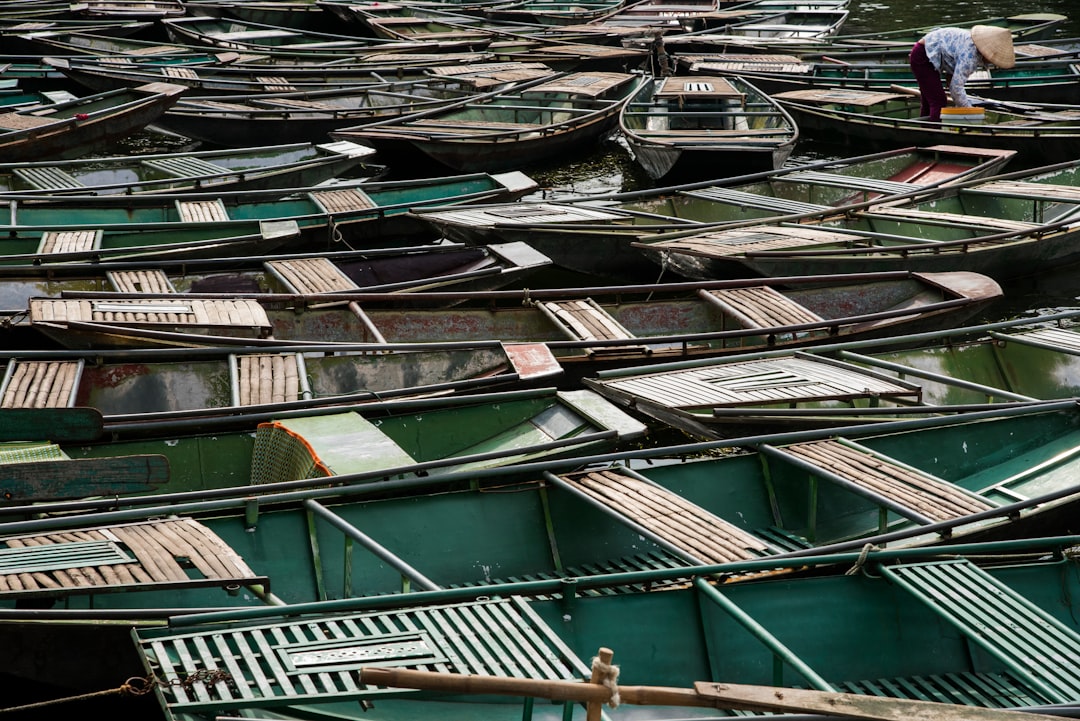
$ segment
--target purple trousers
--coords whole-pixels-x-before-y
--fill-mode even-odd
[[[921,95],[921,116],[926,117],[931,121],[940,121],[941,109],[947,105],[947,96],[941,80],[940,72],[933,66],[928,57],[924,45],[916,42],[911,52],[909,58],[910,67],[918,84]]]

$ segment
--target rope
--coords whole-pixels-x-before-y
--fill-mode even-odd
[[[130,677],[121,687],[94,692],[13,707],[9,707],[0,709],[0,714],[13,713],[45,708],[75,701],[80,701],[113,696],[132,696],[136,697],[146,695],[154,689],[155,681],[153,677]]]
[[[871,551],[875,550],[879,550],[873,543],[866,543],[863,547],[858,558],[855,563],[845,574],[849,576],[859,573],[862,569]]]
[[[599,673],[601,676],[600,683],[609,689],[611,696],[607,703],[613,710],[620,705],[620,696],[617,684],[617,679],[621,670],[617,665],[604,663],[599,657],[593,657],[591,667],[594,674]]]

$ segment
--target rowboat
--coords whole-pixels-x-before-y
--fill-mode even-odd
[[[404,214],[411,208],[431,204],[511,199],[536,187],[534,182],[519,172],[496,175],[478,173],[416,180],[367,182],[363,180],[288,189],[137,195],[12,195],[1,201],[9,207],[4,241],[0,245],[0,263],[22,265],[36,257],[47,263],[156,257],[216,257],[241,250],[220,240],[224,238],[247,236],[262,243],[262,251],[247,247],[242,254],[283,252],[290,246],[311,252],[320,246],[330,250],[343,241],[370,247],[419,243],[415,233],[424,229]]]
[[[41,107],[33,107],[0,113],[0,156],[8,163],[54,158],[71,158],[106,149],[117,141],[157,120],[166,109],[177,101],[184,89],[180,86],[164,83],[152,83],[133,88],[89,95]]]
[[[62,161],[44,161],[0,164],[0,194],[84,193],[107,194],[132,194],[195,191],[217,188],[251,190],[310,186],[361,169],[373,153],[372,149],[350,143],[298,143],[249,147],[238,150],[217,150],[102,157]]]
[[[186,8],[182,0],[81,0],[69,5],[69,11],[78,17],[120,20],[157,20],[182,16],[186,14]]]
[[[872,205],[841,218],[829,213],[803,217],[798,224],[779,220],[742,224],[636,244],[653,259],[690,278],[725,277],[730,274],[806,274],[897,269],[924,271],[964,268],[1000,279],[1020,277],[1078,260],[1076,241],[1077,183],[1080,178],[1080,163],[1074,161],[1001,175],[948,188],[938,196],[923,200],[911,199],[899,204]]]
[[[529,276],[551,265],[549,260],[524,243],[516,242],[477,247],[448,243],[371,249],[359,251],[329,251],[316,255],[235,255],[220,258],[190,259],[112,260],[106,263],[46,262],[0,265],[0,313],[11,316],[24,313],[32,296],[61,297],[72,292],[157,293],[194,294],[217,293],[272,294],[302,296],[355,292],[392,292],[397,294],[425,291],[485,291],[524,283]]]
[[[184,0],[184,4],[190,14],[217,17],[234,18],[249,22],[285,26],[293,28],[323,32],[329,32],[335,29],[334,16],[323,8],[322,4],[308,0]]]
[[[1013,404],[1075,397],[1080,385],[1075,369],[1080,337],[1075,328],[1058,326],[1076,321],[1079,312],[1075,311],[889,338],[882,342],[839,341],[800,351],[782,350],[732,355],[708,361],[674,363],[604,371],[584,383],[616,403],[702,438],[722,438],[753,431],[762,433],[891,422],[900,419],[941,417],[1000,404]]]
[[[1073,105],[1033,105],[1029,107],[1014,103],[1003,105],[984,100],[985,112],[983,123],[933,123],[920,119],[920,101],[906,92],[835,89],[809,89],[777,93],[772,97],[793,116],[802,131],[826,141],[875,147],[893,147],[906,144],[951,143],[1016,150],[1020,161],[1029,165],[1052,162],[1080,155],[1080,107]]]
[[[675,177],[691,180],[717,176],[718,171],[727,168],[734,174],[741,175],[778,169],[784,164],[798,140],[798,129],[789,114],[753,85],[737,77],[675,76],[649,79],[621,110],[620,129],[635,159],[654,180]]]
[[[449,208],[420,209],[413,215],[435,226],[445,238],[471,244],[486,244],[504,239],[528,242],[564,269],[618,279],[656,280],[658,268],[630,243],[642,237],[657,239],[701,225],[806,214],[877,199],[882,201],[894,196],[995,174],[1015,153],[950,145],[914,147],[780,169],[770,173],[611,195],[514,203],[510,205],[476,205],[467,212]]]
[[[575,25],[585,23],[609,13],[622,5],[622,0],[593,0],[589,2],[567,2],[563,0],[524,0],[520,2],[501,3],[483,12],[485,16],[496,21],[524,22],[537,24],[560,25]]]
[[[839,336],[864,338],[956,326],[1002,294],[999,286],[983,276],[967,273],[923,275],[895,273],[854,277],[835,276],[824,285],[820,277],[590,288],[505,290],[484,293],[326,294],[304,298],[248,295],[194,294],[136,297],[113,294],[70,294],[65,298],[31,298],[28,325],[66,348],[256,346],[295,344],[418,343],[500,341],[546,344],[562,365],[567,384],[602,369],[715,356],[759,349],[807,346]],[[448,300],[460,303],[447,309]]]
[[[494,171],[518,168],[546,161],[603,139],[616,127],[622,106],[644,81],[641,76],[622,73],[580,72],[538,79],[450,107],[330,132],[334,139],[349,140],[374,147],[389,162],[399,161],[406,164],[409,157],[428,163],[432,160],[460,172],[483,169]]]

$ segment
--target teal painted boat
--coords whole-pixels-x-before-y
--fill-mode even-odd
[[[511,205],[478,205],[467,212],[450,208],[422,209],[413,214],[436,227],[446,237],[460,242],[481,244],[513,239],[528,242],[565,269],[619,279],[656,280],[658,268],[630,243],[641,238],[662,238],[667,234],[725,223],[739,223],[782,216],[798,216],[956,183],[998,173],[1015,153],[948,145],[901,149],[785,168],[765,174],[748,175],[619,194],[515,203]]]
[[[831,213],[803,216],[798,223],[777,219],[760,223],[744,223],[634,244],[655,261],[691,278],[724,277],[751,273],[765,275],[853,272],[902,268],[916,271],[969,269],[1001,280],[1033,274],[1078,260],[1074,218],[1080,211],[1080,162],[1072,161],[1019,171],[954,186],[926,199],[910,198],[902,203],[871,204],[841,217]],[[1050,136],[1039,136],[1038,145],[1053,146]]]

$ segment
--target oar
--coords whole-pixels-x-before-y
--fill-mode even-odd
[[[1004,101],[978,98],[979,106],[996,110],[1001,110],[1023,114],[1034,112],[1041,110],[1040,106]],[[894,84],[890,84],[889,89],[894,92],[905,94],[921,98],[921,91],[916,88],[908,87]]]
[[[771,712],[820,714],[876,721],[1056,721],[1060,717],[1009,710],[1003,710],[953,704],[775,687],[697,682],[692,689],[671,687],[637,686],[617,686],[619,703],[635,705],[651,705],[716,708]],[[529,697],[585,703],[592,713],[613,699],[612,689],[602,683],[539,679],[529,679],[444,673],[395,668],[360,668],[360,681],[367,685],[434,691],[455,694],[485,694]]]

